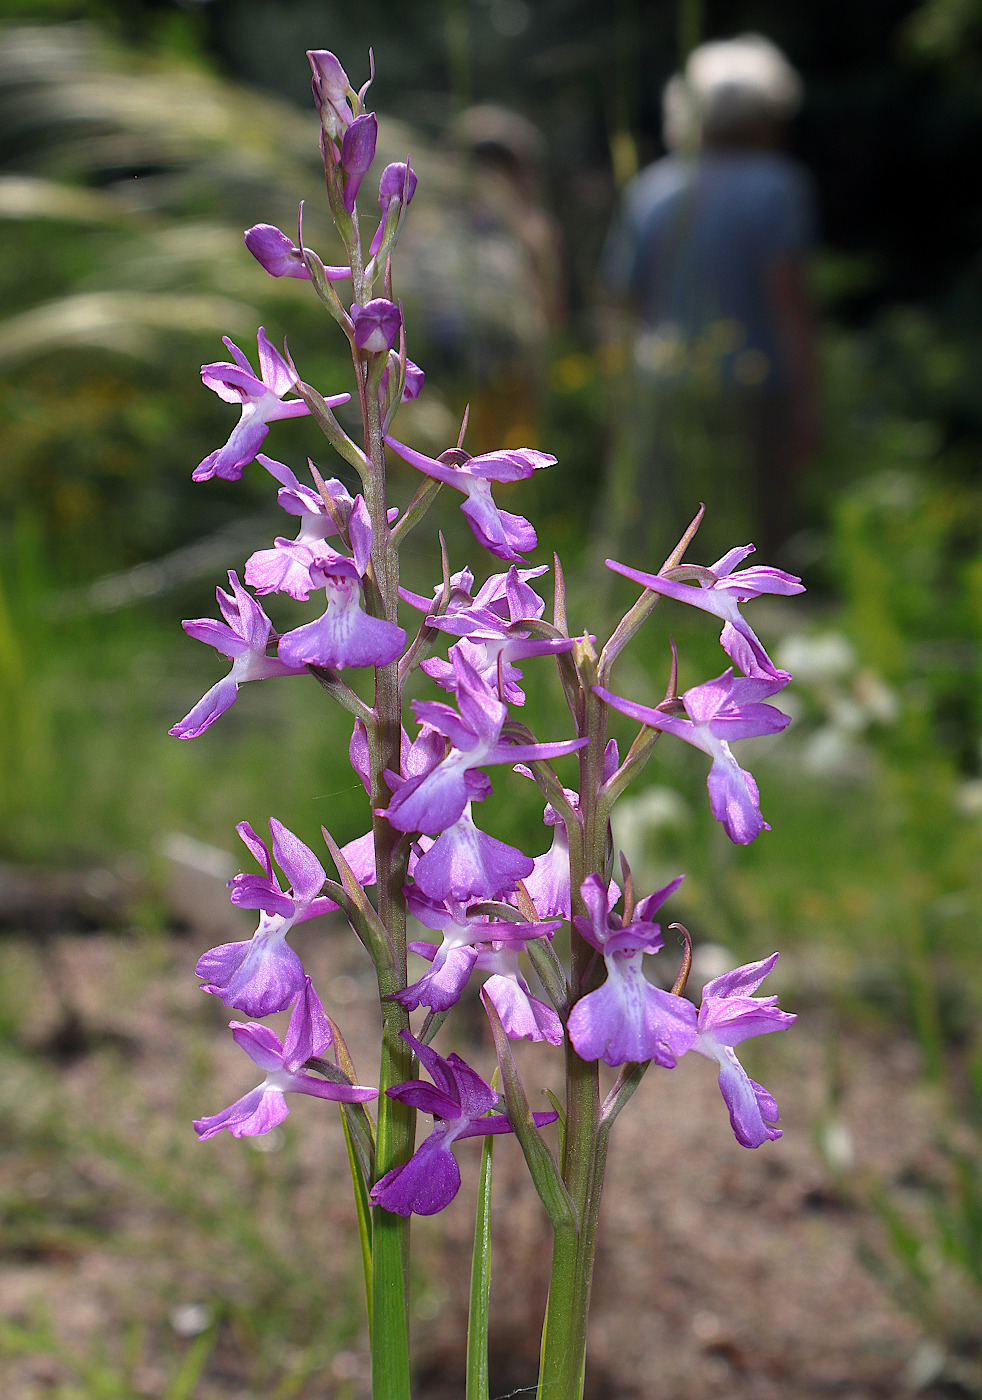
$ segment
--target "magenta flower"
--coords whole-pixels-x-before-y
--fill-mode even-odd
[[[276,420],[307,415],[310,410],[302,399],[283,400],[283,396],[295,387],[296,376],[283,357],[276,351],[261,328],[257,331],[261,377],[256,376],[247,358],[227,337],[222,339],[236,363],[218,362],[203,366],[201,372],[203,382],[227,402],[241,404],[241,415],[225,446],[204,458],[192,475],[193,481],[203,481],[216,476],[228,480],[240,480],[244,466],[254,460],[268,432],[268,424]],[[347,401],[351,395],[343,394],[325,400],[332,407]]]
[[[475,789],[473,773],[491,764],[523,762],[569,754],[586,745],[587,739],[534,744],[513,744],[501,738],[508,711],[465,659],[457,655],[453,662],[458,671],[456,694],[459,711],[437,701],[413,701],[416,718],[450,741],[449,753],[429,772],[401,783],[399,775],[386,773],[394,794],[387,808],[379,810],[399,831],[441,833],[460,819],[469,799],[483,794],[480,785]]]
[[[800,579],[781,570],[760,566],[734,572],[734,568],[754,551],[754,545],[733,548],[707,570],[714,576],[710,582],[701,577],[695,586],[681,581],[687,574],[687,565],[670,571],[668,576],[654,575],[608,560],[606,566],[646,588],[716,615],[724,621],[720,641],[727,655],[747,677],[781,677],[785,683],[791,679],[787,673],[777,670],[756,635],[739,612],[740,604],[766,593],[790,595],[805,591]]]
[[[546,804],[543,818],[546,825],[553,827],[553,838],[549,850],[533,860],[533,870],[527,877],[523,877],[526,890],[540,916],[544,918],[558,917],[567,921],[571,915],[571,882],[569,840],[565,822],[551,804]],[[575,811],[579,804],[578,794],[568,789],[563,790]]]
[[[245,232],[244,239],[247,248],[253,256],[271,276],[310,280],[310,274],[304,262],[302,250],[278,227],[267,224],[258,224]],[[351,276],[350,268],[346,266],[324,266],[324,274],[330,281],[341,280]]]
[[[455,607],[442,616],[428,616],[427,625],[461,638],[451,649],[451,657],[458,651],[507,704],[525,704],[525,695],[521,687],[522,673],[514,663],[530,657],[570,651],[576,644],[576,638],[547,638],[530,636],[530,624],[538,620],[544,610],[543,600],[520,578],[518,569],[513,564],[506,578],[505,590],[497,611],[474,602],[472,607]],[[452,692],[456,687],[456,673],[451,661],[431,658],[421,663],[421,669],[443,688]],[[503,618],[500,614],[502,603],[508,609]]]
[[[293,925],[339,908],[335,902],[320,893],[327,876],[313,852],[280,822],[271,818],[272,852],[246,821],[238,824],[236,830],[264,870],[263,876],[241,872],[229,882],[231,902],[238,907],[261,910],[257,932],[250,941],[221,945],[206,952],[197,962],[196,974],[204,980],[201,990],[219,996],[226,1004],[258,1018],[288,1007],[303,987],[304,970],[298,956],[285,940]],[[286,893],[273,873],[273,857],[289,880]]]
[[[377,1097],[377,1089],[331,1082],[304,1071],[303,1066],[310,1058],[321,1055],[331,1042],[331,1031],[320,1002],[307,976],[289,1022],[285,1045],[269,1027],[254,1023],[230,1022],[230,1028],[237,1043],[265,1073],[264,1081],[255,1089],[218,1114],[195,1121],[193,1125],[199,1140],[206,1140],[226,1128],[235,1137],[262,1135],[278,1125],[289,1113],[284,1094],[293,1092],[338,1102],[364,1102]]]
[[[648,983],[641,964],[645,953],[655,953],[664,945],[660,930],[649,918],[680,884],[682,876],[637,905],[634,921],[625,926],[609,910],[608,889],[596,874],[589,875],[580,888],[590,916],[574,916],[573,923],[582,937],[603,955],[607,971],[606,983],[576,1002],[567,1022],[568,1035],[578,1055],[585,1060],[602,1060],[611,1066],[652,1060],[666,1068],[674,1068],[678,1058],[692,1047],[696,1032],[696,1011],[690,1002]]]
[[[411,202],[417,187],[417,175],[406,162],[394,162],[385,167],[380,178],[379,189],[379,204],[384,218],[394,200],[399,200],[405,207]]]
[[[785,1029],[795,1022],[796,1015],[779,1010],[776,996],[756,997],[752,995],[773,968],[779,955],[775,952],[767,959],[740,967],[709,982],[704,986],[693,1050],[719,1063],[719,1084],[737,1140],[745,1147],[754,1148],[781,1137],[781,1130],[775,1126],[779,1116],[777,1103],[770,1094],[746,1074],[733,1048],[748,1038]]]
[[[495,943],[521,947],[530,939],[553,935],[561,925],[559,919],[531,924],[506,921],[490,921],[485,917],[469,918],[467,910],[460,902],[452,900],[438,901],[430,899],[419,890],[409,885],[405,890],[410,913],[427,927],[441,933],[443,941],[439,948],[427,942],[411,943],[409,948],[432,960],[431,969],[414,984],[394,995],[409,1011],[424,1005],[435,1011],[444,1011],[457,1002],[477,962],[480,945]]]
[[[302,669],[265,654],[272,626],[262,607],[242,587],[235,573],[230,571],[228,576],[232,590],[231,596],[220,588],[216,590],[219,606],[226,620],[202,619],[184,620],[182,626],[188,635],[211,646],[232,661],[232,669],[226,677],[211,688],[184,718],[169,730],[170,735],[183,739],[198,737],[235,702],[239,685],[248,681],[278,676],[302,674]]]
[[[507,572],[490,576],[474,596],[470,595],[475,581],[472,571],[466,567],[450,577],[451,590],[445,614],[449,616],[457,612],[478,609],[489,612],[504,623],[513,617],[540,618],[545,610],[545,603],[528,584],[528,580],[548,573],[548,566],[542,565],[532,568],[518,569],[513,566]],[[400,599],[430,616],[442,595],[442,584],[436,587],[429,598],[400,587]],[[513,572],[515,583],[511,583]]]
[[[290,468],[261,453],[255,459],[282,484],[277,496],[278,504],[290,514],[300,517],[300,528],[294,541],[277,540],[274,548],[257,551],[246,561],[245,582],[262,596],[280,590],[304,602],[314,586],[303,555],[293,554],[287,546],[297,543],[315,553],[323,540],[338,533],[337,526],[320,493],[302,484]],[[355,502],[340,480],[333,478],[324,483],[324,488],[334,505],[337,516],[346,526]]]
[[[409,1161],[392,1169],[377,1182],[369,1194],[373,1203],[407,1218],[410,1214],[433,1215],[447,1206],[460,1188],[460,1171],[450,1146],[458,1139],[514,1131],[507,1114],[486,1115],[498,1105],[498,1097],[488,1084],[454,1053],[445,1058],[404,1030],[399,1033],[413,1049],[433,1079],[433,1086],[418,1078],[386,1090],[387,1095],[440,1120]],[[557,1113],[534,1113],[537,1127],[556,1121]]]
[[[360,348],[374,354],[389,351],[398,343],[402,320],[402,314],[398,306],[384,298],[373,298],[363,306],[353,303],[351,309],[355,343]]]
[[[540,917],[569,919],[571,914],[571,877],[568,833],[565,822],[551,803],[546,803],[543,816],[544,825],[553,827],[553,839],[549,850],[533,860],[533,872],[524,879],[525,887]],[[619,765],[618,747],[615,740],[609,740],[605,750],[602,780],[607,781],[616,772]],[[564,787],[564,794],[574,812],[579,811],[579,794]],[[620,894],[619,887],[612,882],[610,888],[611,904],[615,904]],[[516,769],[532,779],[532,771],[519,764]]]
[[[544,1041],[555,1046],[563,1043],[563,1028],[559,1017],[553,1008],[533,995],[519,969],[519,945],[496,941],[479,951],[475,969],[492,973],[482,988],[482,997],[493,1005],[509,1039],[526,1039],[537,1042]]]
[[[748,678],[735,678],[731,666],[720,677],[687,690],[679,701],[665,701],[655,709],[618,697],[598,686],[593,689],[608,705],[645,724],[675,735],[707,753],[713,761],[707,781],[712,813],[735,843],[748,844],[769,827],[760,814],[758,788],[751,774],[739,766],[728,745],[733,741],[782,731],[790,722],[790,717],[772,706],[758,702],[783,688],[790,678],[784,673]]]
[[[518,880],[523,880],[532,875],[535,863],[520,851],[480,830],[474,823],[469,800],[459,820],[445,829],[413,865],[413,877],[424,894],[437,901],[451,899],[458,901],[496,899],[516,889]]]
[[[366,613],[361,604],[361,583],[370,561],[373,533],[368,511],[363,499],[358,496],[348,519],[348,531],[354,555],[353,559],[322,546],[316,552],[307,545],[280,541],[278,546],[306,567],[312,587],[325,589],[327,605],[322,617],[285,634],[279,640],[278,654],[290,667],[311,664],[334,669],[350,666],[376,666],[389,664],[399,656],[406,642],[405,631],[395,624]]]
[[[536,532],[526,518],[501,511],[492,498],[490,482],[507,482],[529,478],[535,470],[555,465],[556,457],[529,448],[507,449],[472,457],[460,450],[453,449],[443,455],[453,460],[434,459],[387,436],[384,440],[399,456],[424,473],[462,492],[466,498],[461,508],[478,542],[497,558],[523,564],[522,552],[533,549],[537,542]]]

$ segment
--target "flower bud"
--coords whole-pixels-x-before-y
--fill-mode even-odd
[[[375,155],[377,135],[377,117],[373,114],[362,114],[354,119],[343,135],[340,163],[346,177],[343,195],[344,204],[349,213],[353,212],[356,195],[365,174],[370,167]]]
[[[388,351],[394,347],[398,339],[402,321],[401,311],[395,304],[383,298],[376,298],[369,301],[363,306],[354,303],[351,308],[355,342],[358,347],[373,353]]]
[[[393,397],[400,373],[399,356],[394,350],[390,350],[386,367],[382,374],[379,387],[380,402],[387,421],[394,406]],[[404,404],[414,400],[418,397],[423,387],[425,379],[425,372],[408,358],[405,365],[405,379],[401,396],[399,402]]]
[[[385,216],[393,200],[399,198],[405,206],[411,202],[417,185],[417,175],[406,162],[397,162],[387,166],[381,176],[379,190],[379,204]]]
[[[291,277],[309,280],[310,275],[304,263],[301,251],[286,234],[276,227],[266,224],[259,224],[248,230],[244,236],[246,247],[269,274],[275,277]]]
[[[350,125],[352,119],[347,97],[350,85],[347,74],[334,54],[328,51],[306,51],[312,70],[312,90],[323,128],[334,138]]]

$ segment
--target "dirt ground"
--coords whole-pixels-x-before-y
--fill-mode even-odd
[[[181,1358],[195,1307],[227,1312],[190,1398],[241,1400],[254,1396],[363,1400],[368,1395],[365,1339],[353,1321],[358,1270],[342,1138],[333,1108],[294,1098],[281,1150],[266,1153],[228,1138],[194,1142],[188,1118],[216,1111],[253,1085],[253,1068],[230,1040],[224,1007],[197,992],[192,967],[204,945],[199,934],[48,933],[42,941],[10,933],[2,945],[10,1050],[0,1089],[0,1220],[0,1394],[7,1400],[114,1396],[93,1382],[91,1357],[132,1354],[120,1397],[170,1395],[168,1359]],[[890,1300],[857,1257],[859,1247],[881,1238],[862,1188],[868,1180],[904,1181],[931,1162],[932,1115],[912,1045],[833,1030],[813,983],[805,990],[789,958],[780,987],[782,1002],[800,1013],[796,1028],[756,1045],[750,1069],[779,1098],[785,1137],[752,1153],[735,1144],[709,1062],[688,1055],[674,1072],[651,1071],[615,1128],[603,1216],[589,1348],[588,1395],[593,1400],[796,1400],[875,1400],[906,1394],[924,1345],[916,1325]],[[512,1395],[534,1384],[538,1333],[549,1261],[547,1232],[516,1144],[500,1139],[495,1161],[492,1396]],[[420,1400],[460,1397],[477,1146],[458,1145],[465,1186],[451,1208],[417,1229],[415,1329]],[[364,1081],[370,1082],[374,982],[350,933],[307,929],[295,941],[323,997],[343,1028]],[[270,1338],[243,1342],[243,1329],[274,1331],[307,1305],[325,1308],[334,1320],[278,1389]],[[452,1045],[489,1070],[488,1039],[476,1012],[464,1020]],[[520,1059],[527,1085],[556,1082],[555,1060],[528,1046]],[[843,1172],[834,1177],[815,1144],[832,1122]],[[839,1088],[834,1119],[829,1106],[833,1067]]]

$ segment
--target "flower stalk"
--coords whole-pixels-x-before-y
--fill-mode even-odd
[[[708,754],[710,808],[733,840],[744,845],[766,830],[753,777],[732,757],[729,741],[778,732],[788,719],[766,701],[787,685],[740,610],[761,593],[794,594],[801,582],[773,568],[742,567],[753,546],[738,546],[711,566],[685,563],[703,508],[657,575],[611,560],[608,564],[643,590],[598,652],[592,634],[570,637],[564,572],[555,557],[553,622],[535,585],[548,566],[529,563],[538,541],[533,523],[500,507],[491,488],[558,465],[545,451],[510,447],[472,455],[465,447],[466,415],[457,441],[434,458],[390,431],[401,406],[419,395],[426,376],[408,357],[403,309],[393,294],[393,255],[417,182],[408,162],[389,165],[379,178],[379,221],[366,254],[356,199],[374,158],[377,122],[333,53],[310,52],[329,203],[347,253],[346,267],[327,267],[310,247],[265,224],[248,231],[245,244],[270,275],[306,279],[348,341],[362,430],[359,446],[332,413],[350,394],[322,394],[258,331],[259,370],[228,340],[231,359],[203,367],[204,384],[241,410],[228,441],[195,469],[195,480],[237,480],[254,461],[279,483],[278,503],[301,522],[298,535],[254,554],[216,595],[223,619],[189,619],[184,630],[231,661],[231,669],[170,732],[182,739],[200,738],[237,700],[244,681],[313,677],[312,692],[354,720],[348,755],[369,801],[368,830],[340,842],[321,829],[339,879],[330,878],[312,848],[272,817],[269,844],[243,821],[238,832],[260,869],[230,880],[231,902],[260,913],[253,939],[208,950],[196,966],[205,992],[259,1020],[231,1023],[232,1035],[266,1078],[227,1109],[194,1123],[199,1137],[266,1133],[289,1113],[286,1094],[340,1103],[365,1275],[374,1400],[410,1400],[409,1274],[411,1218],[449,1208],[462,1182],[455,1147],[484,1136],[467,1348],[467,1400],[487,1400],[493,1135],[514,1133],[553,1231],[553,1260],[540,1355],[539,1400],[581,1400],[598,1222],[611,1129],[651,1064],[668,1073],[689,1050],[715,1062],[737,1143],[754,1148],[779,1137],[777,1103],[742,1071],[734,1046],[792,1023],[773,998],[754,996],[777,954],[707,983],[699,1009],[684,995],[691,950],[671,993],[646,980],[642,962],[664,944],[655,915],[683,881],[643,896],[622,859],[623,892],[612,880],[611,808],[667,732]],[[294,924],[342,914],[375,966],[381,1028],[377,1085],[360,1085],[340,1030],[325,1010],[289,938]],[[721,618],[728,669],[678,696],[674,642],[665,699],[636,701],[610,690],[613,664],[664,597]],[[444,487],[451,487],[492,572],[480,583],[469,564],[454,571],[443,537],[431,595],[400,588],[399,548]],[[492,790],[489,768],[506,784],[534,779],[544,798],[552,846],[533,856],[483,831],[478,810]],[[273,422],[309,416],[361,490],[311,468],[312,487],[261,450]],[[438,1040],[468,982],[479,978],[502,1093]],[[515,1047],[526,1039],[563,1048],[566,1093],[550,1112],[532,1112]],[[573,737],[539,739],[516,715],[525,702],[523,665],[557,667],[557,712]],[[281,635],[255,596],[284,591],[301,602],[324,590],[323,614]],[[388,503],[386,447],[419,473],[418,485],[402,515]],[[607,729],[612,710],[642,726],[623,764]],[[369,705],[341,674],[356,667],[372,671],[375,692]],[[443,693],[404,704],[404,686],[417,672]],[[576,754],[577,787],[566,789],[553,761]],[[260,1018],[291,1010],[284,1043]],[[408,942],[409,913],[441,941]],[[565,965],[551,940],[568,920],[571,956]],[[614,1087],[601,1098],[601,1063],[620,1071]],[[409,953],[430,965],[410,984]],[[417,1145],[417,1116],[434,1121]],[[558,1154],[547,1130],[559,1120]]]

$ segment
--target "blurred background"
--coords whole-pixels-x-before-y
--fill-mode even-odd
[[[260,221],[292,230],[305,197],[305,238],[327,262],[340,260],[326,211],[305,48],[332,48],[360,86],[373,48],[381,165],[410,154],[421,181],[395,265],[425,392],[398,420],[411,442],[435,454],[453,442],[468,402],[470,451],[523,443],[555,453],[560,465],[504,499],[537,524],[542,562],[558,549],[569,577],[572,627],[600,632],[635,595],[601,566],[606,554],[656,570],[651,500],[663,488],[686,516],[708,502],[702,563],[751,537],[808,584],[805,598],[752,603],[751,621],[796,682],[780,699],[796,723],[750,757],[771,831],[735,850],[708,814],[703,756],[662,747],[619,809],[615,836],[645,887],[687,870],[673,911],[701,945],[703,975],[781,948],[781,1002],[801,1014],[788,1045],[764,1044],[749,1065],[778,1094],[788,1132],[780,1147],[742,1154],[700,1066],[646,1086],[614,1162],[607,1254],[600,1259],[592,1397],[982,1395],[982,973],[979,961],[982,834],[982,7],[978,0],[731,0],[416,0],[409,2],[0,0],[0,1371],[9,1397],[357,1397],[367,1394],[358,1275],[338,1131],[299,1111],[270,1139],[197,1145],[186,1123],[248,1087],[214,1000],[197,996],[192,966],[208,940],[243,936],[222,885],[240,866],[234,823],[278,817],[310,843],[323,821],[342,843],[364,830],[364,797],[346,762],[348,722],[305,683],[252,687],[208,735],[184,745],[165,733],[222,674],[223,660],[183,635],[180,619],[213,615],[215,586],[283,526],[261,474],[191,487],[190,471],[229,434],[231,409],[200,387],[198,365],[224,356],[223,333],[251,354],[260,323],[324,393],[347,389],[346,350],[303,282],[269,279],[244,250],[241,231]],[[801,90],[716,148],[745,149],[795,187],[799,220],[776,249],[793,309],[787,381],[720,304],[688,314],[648,280],[648,266],[697,268],[709,145],[694,128],[663,130],[662,90],[702,42],[763,34],[793,64]],[[417,1310],[421,1396],[460,1394],[460,1289],[469,1250],[465,1208],[422,1237]],[[514,1229],[501,1225],[495,1394],[530,1382],[537,1343],[513,1274],[541,1290],[542,1225],[505,1150],[501,1170]],[[621,694],[664,693],[670,627],[679,643],[682,689],[721,668],[712,620],[663,604],[619,670]],[[370,1020],[372,983],[341,929],[302,944],[348,1018]],[[455,503],[440,502],[406,550],[408,583],[429,593],[441,527],[456,568],[475,554]],[[489,826],[505,839],[547,847],[536,793],[513,780],[489,804]],[[327,475],[340,468],[303,420],[276,425],[269,450],[298,469],[309,452]],[[528,666],[530,725],[556,738],[564,710],[553,675]],[[670,149],[666,225],[635,178]],[[786,440],[750,427],[789,415]],[[396,464],[394,497],[407,500],[413,484]]]

